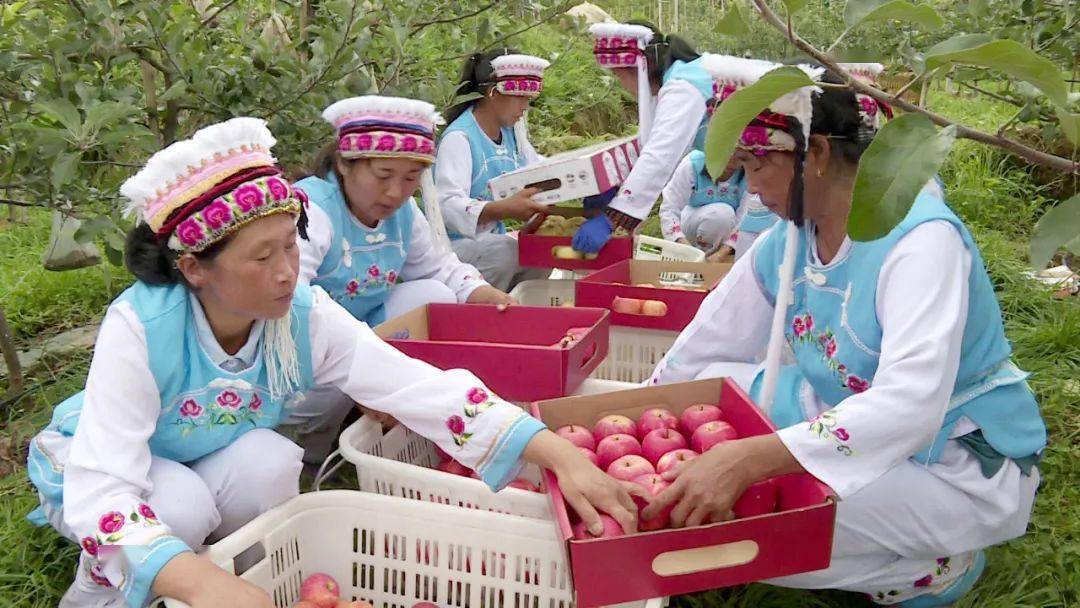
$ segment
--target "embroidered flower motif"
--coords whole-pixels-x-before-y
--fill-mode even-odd
[[[871,97],[859,94],[858,99],[862,112],[866,114],[870,117],[876,116],[879,108],[877,102],[872,99]]]
[[[850,439],[848,432],[842,428],[838,428],[832,431],[834,435],[842,441],[846,441]]]
[[[100,569],[100,565],[94,565],[89,571],[89,576],[93,582],[100,586],[107,587],[111,587],[113,586]]]
[[[812,316],[809,312],[804,315],[804,321],[807,332],[812,332],[814,328],[814,321]]]
[[[266,180],[267,187],[272,197],[275,201],[282,201],[289,197],[289,187],[284,181],[276,177],[271,177]]]
[[[932,575],[927,575],[915,581],[913,586],[917,588],[926,587],[931,584],[933,579]]]
[[[817,416],[809,421],[809,431],[820,438],[829,440],[837,443],[837,450],[846,456],[851,456],[854,452],[852,448],[846,444],[850,439],[850,435],[845,429],[837,427],[837,421],[835,411],[829,410]]]
[[[794,334],[796,338],[802,338],[806,332],[805,322],[801,316],[796,316],[793,320],[792,327]]]
[[[706,191],[707,196],[713,196],[714,194],[714,189],[710,188]]]
[[[257,411],[263,406],[263,401],[258,393],[254,393],[248,404],[248,409],[251,411]]]
[[[238,409],[242,403],[241,397],[235,392],[230,390],[226,390],[219,394],[216,399],[217,403],[223,408],[233,410]]]
[[[392,284],[396,283],[398,276],[395,270],[391,270],[386,273],[386,280],[388,284]]]
[[[112,511],[102,516],[99,520],[99,530],[103,533],[108,534],[112,534],[122,529],[125,523],[125,519],[124,515],[116,511]]]
[[[391,135],[383,135],[379,137],[378,142],[375,149],[378,151],[392,151],[394,148],[396,143],[395,138]]]
[[[294,188],[294,192],[296,196],[301,202],[304,207],[308,209],[310,200],[309,197],[303,189],[298,188]]]
[[[514,81],[510,80],[511,81],[506,81],[504,84],[504,88],[509,91],[514,90],[516,89],[516,85]]]
[[[871,386],[869,382],[853,374],[848,374],[846,381],[846,387],[856,394],[866,391]]]
[[[246,213],[265,203],[264,193],[259,187],[252,183],[248,183],[241,186],[233,191],[233,197],[239,207]]]
[[[233,216],[231,209],[224,200],[219,198],[215,200],[205,207],[202,212],[202,216],[207,226],[213,230],[219,230],[226,225],[232,220]]]
[[[836,355],[838,347],[835,338],[830,337],[826,337],[826,340],[823,342],[824,350],[826,357],[830,359],[834,359]]]
[[[433,150],[433,142],[429,139],[425,138],[421,140],[418,152],[421,154],[431,154]]]
[[[473,433],[465,433],[465,422],[460,416],[454,415],[447,419],[446,425],[450,432],[453,440],[456,445],[460,447],[464,445],[471,437]]]
[[[205,409],[193,399],[186,399],[183,403],[179,411],[180,415],[186,418],[197,418],[201,416]]]
[[[368,150],[372,148],[374,141],[370,134],[361,134],[354,139],[355,146],[359,150]]]
[[[197,245],[205,236],[204,231],[194,217],[191,217],[181,222],[176,229],[176,234],[182,245],[189,247]]]
[[[470,389],[467,394],[467,397],[470,402],[474,404],[478,404],[487,400],[488,394],[481,388],[475,387]]]
[[[405,152],[411,152],[416,150],[418,146],[418,143],[416,138],[412,136],[406,136],[402,139],[401,146],[401,150]]]
[[[770,145],[770,141],[768,131],[765,127],[757,125],[753,125],[745,128],[740,137],[742,145],[749,147],[764,147]]]
[[[359,283],[356,279],[352,279],[346,284],[345,288],[346,294],[350,296],[354,296],[357,294],[359,287]]]
[[[156,520],[157,518],[155,513],[149,505],[144,503],[141,503],[138,508],[138,512],[143,518],[151,520]]]
[[[94,537],[87,536],[82,539],[80,544],[83,550],[89,555],[93,557],[97,557],[99,544]]]

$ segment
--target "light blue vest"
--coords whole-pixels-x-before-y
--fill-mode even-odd
[[[1025,381],[1027,376],[1009,361],[1011,348],[1005,337],[999,306],[978,250],[967,229],[938,196],[926,191],[920,194],[906,218],[886,236],[870,242],[855,242],[844,260],[828,268],[811,265],[807,241],[813,237],[809,224],[800,232],[793,285],[794,299],[786,314],[786,337],[794,352],[797,364],[782,369],[771,417],[779,427],[791,426],[805,419],[798,395],[802,381],[807,381],[822,400],[834,406],[846,398],[872,386],[880,357],[882,330],[876,315],[876,293],[879,272],[888,253],[905,234],[926,221],[945,220],[956,226],[972,256],[968,310],[962,342],[960,364],[948,410],[940,431],[931,443],[913,457],[921,463],[935,462],[960,416],[966,416],[978,425],[988,443],[1002,455],[1017,460],[1040,452],[1046,446],[1046,430],[1033,394]],[[770,230],[755,257],[754,270],[768,297],[774,301],[778,283],[777,269],[781,263],[787,230]],[[753,388],[760,389],[760,375]]]
[[[708,108],[715,95],[714,78],[699,65],[703,58],[699,58],[689,62],[675,61],[664,74],[662,81],[664,85],[673,80],[682,80],[688,82],[702,95]],[[697,130],[693,144],[695,150],[704,151],[706,133],[711,114],[707,112]]]
[[[728,180],[721,182],[714,182],[710,177],[705,169],[705,153],[699,150],[695,150],[689,153],[691,165],[694,171],[695,181],[688,203],[691,207],[701,207],[706,205],[718,203],[727,205],[737,212],[740,202],[745,190],[744,170],[740,169],[736,170]]]
[[[475,200],[492,201],[493,197],[488,186],[490,180],[509,172],[525,166],[527,160],[519,154],[513,127],[501,127],[501,143],[496,145],[479,126],[473,114],[473,107],[469,107],[444,130],[442,137],[457,130],[465,133],[469,145],[472,163],[471,183],[469,197]],[[506,232],[504,223],[500,220],[493,231],[501,234]],[[458,233],[450,232],[449,237],[454,240],[466,237]]]
[[[737,228],[738,233],[761,234],[773,226],[780,219],[777,215],[766,208],[747,208]]]
[[[311,283],[321,287],[356,318],[373,327],[386,319],[385,302],[405,263],[410,243],[414,212],[413,206],[407,202],[390,217],[382,221],[374,228],[367,227],[356,218],[349,209],[335,175],[331,173],[324,178],[309,177],[299,181],[296,186],[304,190],[312,204],[317,205],[329,216],[333,232],[330,246]]]
[[[131,304],[144,327],[149,367],[159,391],[161,409],[155,429],[148,442],[153,455],[186,464],[229,445],[251,429],[274,428],[288,415],[286,404],[313,386],[309,324],[312,296],[309,286],[298,284],[292,300],[292,330],[300,366],[301,386],[291,395],[276,399],[271,397],[261,347],[253,364],[242,372],[228,372],[213,363],[200,345],[188,290],[185,286],[150,286],[138,281],[117,298]],[[63,498],[63,471],[31,442],[27,466],[30,480],[52,506],[61,507]],[[79,392],[56,407],[47,429],[68,436],[74,435],[83,406],[84,392]],[[39,510],[30,516],[35,523],[44,523]],[[116,387],[116,399],[124,399],[124,387]]]

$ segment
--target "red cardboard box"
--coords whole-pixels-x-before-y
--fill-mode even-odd
[[[553,252],[554,248],[562,246],[571,247],[572,237],[566,236],[544,236],[534,234],[548,215],[557,215],[568,218],[584,216],[584,210],[579,208],[550,207],[547,213],[535,216],[520,230],[518,236],[519,264],[528,267],[557,268],[571,270],[590,270],[604,268],[619,261],[631,258],[633,253],[633,236],[617,237],[611,238],[598,253],[595,259],[566,259],[556,257]]]
[[[575,306],[603,308],[612,310],[612,325],[681,332],[694,317],[708,293],[732,267],[729,263],[684,262],[636,260],[623,260],[580,279],[575,286]],[[611,307],[616,297],[663,301],[668,308],[664,316],[653,316],[615,312]],[[664,285],[677,285],[692,275],[699,291]],[[639,283],[649,283],[655,287],[638,287]]]
[[[586,608],[723,587],[826,568],[830,562],[836,510],[835,493],[814,477],[805,473],[773,478],[779,492],[779,512],[692,528],[661,530],[617,537],[582,540],[573,539],[570,516],[555,475],[545,472],[557,522],[567,543],[578,608]],[[677,414],[696,403],[716,403],[724,410],[724,419],[744,437],[773,433],[775,429],[738,386],[728,379],[713,379],[533,403],[533,414],[553,429],[572,423],[591,427],[605,415],[622,414],[635,419],[645,410],[660,404]]]
[[[502,398],[517,401],[529,401],[559,397],[572,393],[607,355],[609,336],[609,312],[601,309],[511,306],[502,311],[495,306],[464,304],[429,304],[387,321],[375,327],[375,333],[405,354],[425,361],[441,369],[463,368],[472,371],[493,391]],[[569,348],[556,345],[570,328],[590,328]]]

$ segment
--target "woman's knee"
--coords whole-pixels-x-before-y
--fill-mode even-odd
[[[170,527],[173,535],[181,539],[190,547],[196,549],[203,544],[212,531],[220,525],[221,519],[213,493],[201,477],[192,469],[175,461],[154,457],[148,475],[153,488],[147,500],[159,521]]]

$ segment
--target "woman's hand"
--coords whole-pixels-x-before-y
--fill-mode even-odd
[[[207,557],[188,552],[175,556],[159,571],[151,587],[155,593],[161,596],[180,600],[188,604],[193,608],[275,608],[273,601],[267,593],[256,586],[228,572],[214,564]]]
[[[706,261],[712,263],[727,262],[729,257],[733,257],[735,251],[728,245],[723,245],[715,252],[707,256]]]
[[[474,289],[467,299],[467,303],[474,304],[490,304],[502,306],[507,306],[517,304],[517,301],[510,295],[500,290],[489,285],[483,285]]]
[[[575,446],[546,429],[537,434],[526,447],[523,458],[553,471],[558,478],[560,489],[565,499],[578,515],[592,534],[599,535],[604,529],[598,512],[606,513],[617,521],[626,533],[637,532],[637,508],[631,496],[631,492],[647,499],[648,495],[643,488],[629,484],[624,484],[605,474],[582,455]]]
[[[732,519],[731,507],[751,484],[770,477],[804,470],[775,434],[770,434],[720,443],[697,458],[686,462],[662,475],[667,481],[675,480],[642,511],[642,518],[649,519],[655,517],[671,504],[676,504],[670,513],[673,527],[694,526]]]
[[[547,210],[547,205],[536,201],[532,197],[541,191],[537,188],[525,188],[510,197],[485,204],[481,212],[479,219],[481,223],[507,219],[528,220],[537,213],[542,213]]]

